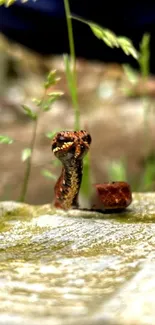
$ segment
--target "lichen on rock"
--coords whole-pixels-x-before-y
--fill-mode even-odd
[[[100,211],[76,210],[63,211],[54,209],[51,204],[40,206],[33,206],[16,202],[0,202],[0,260],[1,280],[0,303],[0,314],[2,323],[18,325],[19,323],[36,325],[42,321],[45,325],[54,324],[58,325],[79,324],[105,324],[132,325],[155,324],[155,317],[153,299],[155,292],[154,280],[155,258],[154,248],[155,242],[155,193],[133,193],[133,203],[122,213],[105,213]]]

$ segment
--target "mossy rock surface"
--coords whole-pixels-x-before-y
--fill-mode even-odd
[[[0,324],[26,324],[37,325],[42,323],[46,325],[94,324],[143,325],[155,324],[155,310],[154,306],[155,288],[155,193],[138,193],[133,195],[133,202],[126,211],[112,214],[80,210],[71,210],[67,212],[53,209],[51,205],[39,206],[34,206],[13,202],[0,202],[0,209],[0,289]]]

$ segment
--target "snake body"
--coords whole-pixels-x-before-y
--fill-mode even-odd
[[[79,131],[64,131],[57,133],[53,139],[52,144],[52,150],[56,157],[61,161],[62,165],[62,169],[61,174],[54,188],[55,194],[55,199],[54,206],[58,208],[64,209],[66,210],[72,208],[78,208],[78,196],[81,184],[82,179],[83,165],[83,159],[90,147],[91,141],[91,137],[89,133],[83,130]]]

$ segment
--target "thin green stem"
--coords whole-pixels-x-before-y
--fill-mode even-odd
[[[76,63],[75,50],[73,33],[72,22],[70,12],[69,0],[64,0],[64,4],[66,17],[68,33],[68,37],[69,41],[70,52],[72,63],[72,86],[71,84],[72,89],[70,89],[70,91],[75,112],[75,130],[79,130],[80,128],[80,115],[78,103],[77,89],[77,85],[76,68]]]
[[[19,201],[21,202],[25,202],[26,195],[27,193],[28,185],[30,177],[32,167],[32,163],[34,151],[36,139],[37,134],[37,130],[40,117],[42,110],[42,106],[43,106],[46,95],[46,90],[43,96],[42,103],[42,104],[39,111],[36,119],[34,123],[32,138],[30,144],[31,154],[27,161],[26,169],[24,177],[24,179],[23,183],[20,197]]]
[[[20,198],[20,202],[25,202],[25,199],[27,191],[29,181],[32,165],[32,161],[34,150],[36,137],[37,133],[37,129],[39,118],[39,116],[38,116],[34,123],[33,133],[32,138],[30,143],[31,155],[28,159],[27,162],[26,169],[24,177],[24,179],[21,192]]]
[[[72,68],[67,55],[64,56],[64,60],[66,73],[67,83],[68,81],[68,87],[70,91],[71,96],[75,114],[75,118],[74,129],[79,131],[80,127],[80,114],[78,102],[77,90],[77,86],[76,65],[76,60],[74,42],[72,23],[72,20],[70,11],[69,0],[64,0],[64,4],[66,17],[68,31],[68,35],[70,51],[71,58]],[[90,183],[90,162],[89,155],[87,155],[84,159],[84,164],[83,179],[80,192],[89,200],[91,195],[90,191],[91,187]]]
[[[142,76],[144,85],[145,85],[150,72],[150,35],[146,33],[145,33],[142,38],[142,40],[140,44],[140,52],[139,63],[140,69]],[[145,89],[143,97],[144,116],[144,128],[145,138],[144,136],[145,142],[145,147],[147,148],[149,140],[149,136],[148,138],[149,132],[149,128],[148,117],[150,109],[150,99]]]
[[[70,54],[72,59],[73,67],[73,71],[75,75],[76,70],[76,66],[75,53],[74,40],[73,33],[72,22],[70,16],[70,9],[69,2],[68,0],[64,0],[64,4],[66,17],[68,33],[69,44],[70,50]]]

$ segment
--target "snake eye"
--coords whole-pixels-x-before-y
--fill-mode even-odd
[[[71,142],[74,140],[70,137],[68,137],[60,136],[57,141],[60,143],[65,142]]]
[[[64,136],[60,136],[59,138],[58,136],[58,142],[66,142],[66,138]]]
[[[91,142],[91,137],[88,133],[85,137],[84,135],[83,138],[82,138],[85,143],[86,141],[89,145]]]

